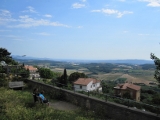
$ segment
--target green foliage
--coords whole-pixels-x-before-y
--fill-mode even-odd
[[[159,105],[157,101],[158,99],[160,88],[156,87],[142,86],[141,89],[141,102],[148,104],[155,105]]]
[[[83,66],[90,70],[92,73],[97,73],[101,72],[108,73],[112,71],[112,69],[118,67],[116,65],[109,63],[91,63],[89,64],[84,64]]]
[[[116,82],[111,81],[107,81],[109,82],[103,80],[102,82],[101,80],[102,91],[103,93],[112,94],[113,94],[113,86],[114,88],[116,84],[114,83]]]
[[[8,90],[5,88],[1,87],[0,90],[0,119],[3,120],[89,120],[94,120],[93,116],[95,115],[93,113],[87,114],[88,113],[83,110],[70,111],[65,111],[57,110],[52,107],[50,107],[40,104],[34,104],[33,102],[33,98],[30,92],[24,91],[20,91]]]
[[[42,78],[51,79],[55,76],[54,75],[53,71],[49,70],[51,69],[45,68],[39,68],[38,70],[40,74],[40,75]]]
[[[23,68],[18,71],[18,75],[22,76],[24,78],[28,78],[30,74],[29,70],[27,68],[27,70]]]
[[[87,76],[83,73],[75,72],[71,74],[70,75],[68,79],[68,80],[71,84],[73,82],[79,78],[87,78]]]
[[[129,91],[128,91],[123,94],[123,98],[130,99],[131,99],[131,96]]]
[[[155,69],[155,65],[153,64],[142,64],[144,65],[139,65],[141,66],[143,70]]]
[[[151,59],[154,60],[154,61],[156,68],[154,76],[156,80],[160,83],[160,59],[157,57],[152,53],[151,54]]]
[[[126,78],[119,78],[114,82],[120,84],[122,83],[126,83],[124,82],[128,79]]]
[[[12,59],[11,55],[10,57],[11,53],[9,52],[8,51],[8,50],[4,48],[0,48],[0,61],[5,61],[7,63],[5,64],[13,65],[17,65],[18,63]]]
[[[152,103],[159,105],[160,105],[160,93],[157,93],[157,94],[153,96]]]
[[[60,87],[67,86],[68,80],[67,72],[65,68],[62,76],[58,78],[58,82],[61,83],[57,86]]]
[[[105,93],[109,93],[109,91],[108,86],[106,81],[102,81],[101,84],[102,88],[102,92]]]
[[[12,65],[8,67],[0,66],[0,73],[5,73],[6,71],[7,75],[9,73],[10,74],[19,75],[23,77],[24,78],[28,78],[29,76],[29,71],[24,69],[23,67],[19,68],[19,67],[13,65],[19,65],[17,64],[19,63],[12,59],[11,55],[10,57],[11,53],[6,50],[8,49],[2,48],[0,48],[0,61],[4,61],[7,65]]]
[[[70,82],[69,84],[68,82],[67,87],[66,89],[71,90],[73,90],[72,84]]]
[[[5,74],[1,73],[0,73],[0,87],[4,86],[2,87],[7,86],[7,82],[8,84]]]

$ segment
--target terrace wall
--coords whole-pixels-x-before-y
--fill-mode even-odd
[[[47,85],[33,80],[28,80],[26,81],[29,86],[33,88],[37,87],[38,88],[45,91],[51,98],[55,98],[60,97],[58,98],[71,103],[81,107],[81,108],[88,109],[95,112],[95,114],[101,116],[105,116],[106,119],[110,118],[116,120],[160,120],[160,116],[157,116],[156,114],[145,111],[137,110],[139,109],[129,108],[126,106],[102,100],[95,98],[89,97],[86,95],[75,93],[72,91],[62,89],[51,85]]]

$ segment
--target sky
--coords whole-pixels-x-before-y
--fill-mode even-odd
[[[150,54],[153,53],[159,58],[160,56],[160,0],[0,0],[0,47],[5,48],[13,55],[18,55],[23,56],[23,55],[41,58],[64,59],[94,60],[102,60],[125,59],[143,59],[150,60]]]

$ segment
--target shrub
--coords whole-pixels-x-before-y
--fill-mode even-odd
[[[54,120],[52,119],[61,120],[88,120],[88,119],[92,120],[93,118],[92,119],[93,114],[88,116],[85,114],[84,113],[85,111],[78,110],[76,111],[67,111],[55,110],[54,108],[50,107],[40,104],[35,104],[31,101],[33,101],[33,98],[30,92],[24,91],[7,90],[6,88],[2,87],[0,89],[0,119],[5,120],[44,120]]]

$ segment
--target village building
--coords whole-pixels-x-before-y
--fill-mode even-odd
[[[97,91],[101,91],[102,89],[101,84],[100,86],[100,82],[102,81],[91,78],[81,78],[77,79],[74,83],[74,87],[75,91],[92,91],[96,90]]]
[[[30,79],[39,78],[40,78],[40,76],[38,72],[38,69],[35,67],[28,65],[26,65],[24,66],[26,70],[29,70],[30,74]]]
[[[127,93],[127,91],[130,95],[130,98],[138,102],[140,101],[140,93],[141,87],[133,84],[131,83],[126,83],[122,84],[118,84],[115,88],[114,86],[115,95],[120,97],[124,97],[125,93]]]

